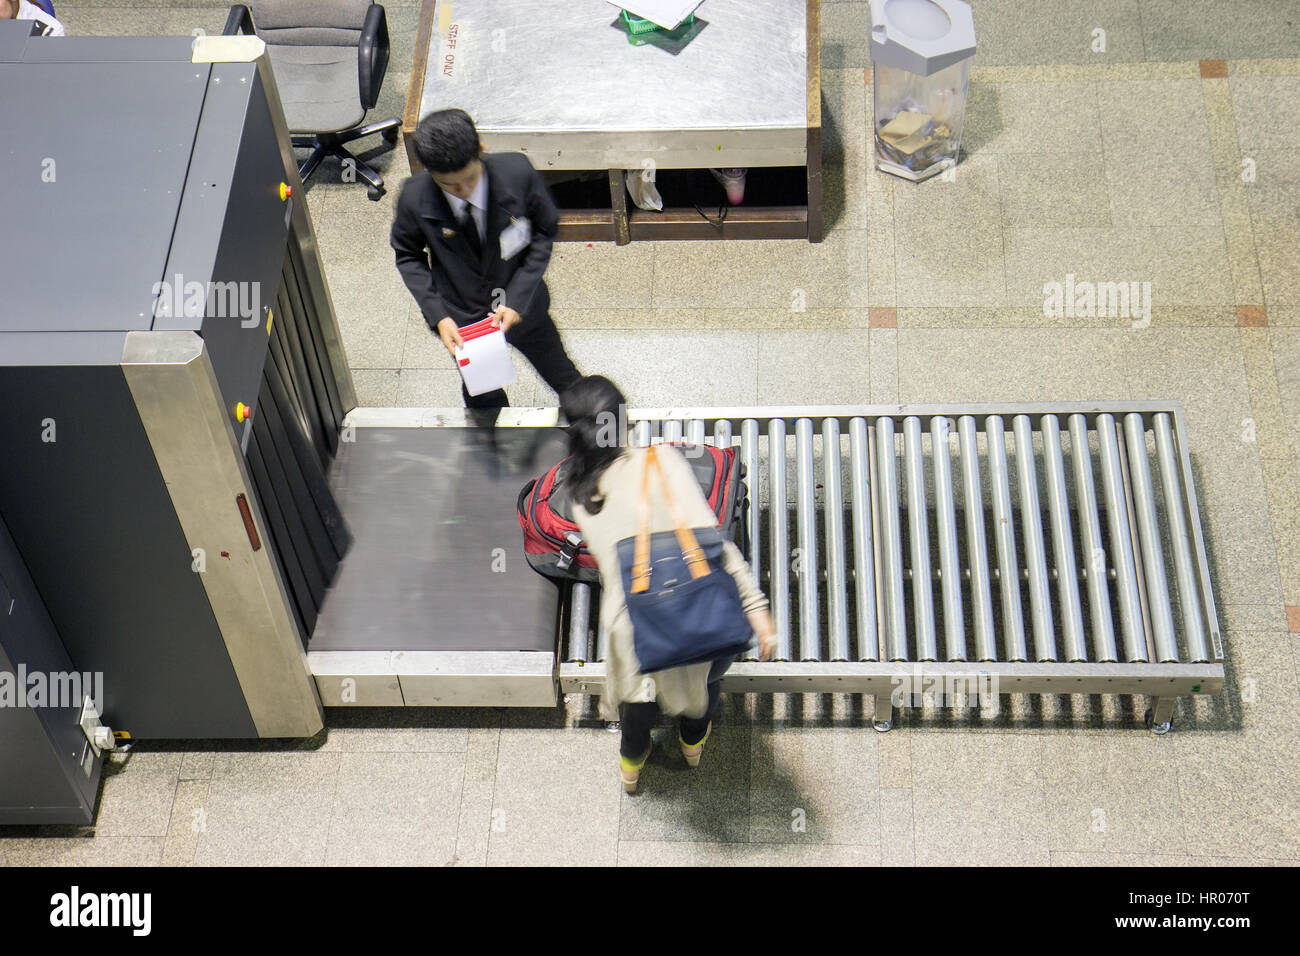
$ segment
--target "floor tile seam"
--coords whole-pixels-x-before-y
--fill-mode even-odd
[[[457,790],[457,803],[454,811],[456,823],[455,831],[451,841],[452,847],[452,855],[456,862],[459,862],[458,852],[460,844],[463,811],[466,805],[466,789],[469,785],[468,771],[469,757],[469,746],[468,739],[466,749],[462,755],[461,785]]]
[[[916,796],[915,779],[912,771],[914,754],[913,749],[913,738],[909,735],[907,741],[909,766],[909,798],[911,813],[911,828],[912,860],[914,866],[917,856],[916,813],[915,800]]]
[[[1245,204],[1249,229],[1247,236],[1256,284],[1259,291],[1260,305],[1266,307],[1264,288],[1264,279],[1259,260],[1259,247],[1256,236],[1253,208],[1247,199]],[[1231,86],[1229,83],[1227,99],[1227,108],[1231,125],[1230,145],[1240,167],[1242,155],[1240,135]],[[1231,195],[1226,184],[1221,181],[1216,166],[1215,175],[1216,191],[1219,199],[1220,217],[1224,232],[1224,250],[1227,255],[1227,221],[1224,215],[1224,210],[1231,201]],[[1202,78],[1201,85],[1203,107],[1206,103],[1209,88],[1205,85],[1213,78]],[[1234,304],[1238,306],[1256,304],[1236,302],[1236,291],[1234,283]],[[1210,112],[1206,107],[1207,133],[1209,129]],[[1230,270],[1232,265],[1230,255],[1228,259]],[[1214,134],[1210,133],[1211,140]]]
[[[1112,63],[1074,63],[1061,61],[1049,63],[993,64],[972,67],[971,82],[982,85],[1108,82],[1113,83],[1145,83],[1199,79],[1200,62],[1207,59],[1221,59],[1229,69],[1228,78],[1282,78],[1300,75],[1293,70],[1300,62],[1300,57],[1247,57],[1177,57],[1169,59],[1145,59],[1134,61],[1119,61]],[[1176,75],[1181,67],[1189,75],[1155,76],[1134,74],[1144,67],[1167,67]],[[1275,71],[1267,72],[1260,68],[1252,68],[1250,72],[1234,73],[1231,68],[1235,64],[1276,64]],[[1002,77],[1014,71],[1030,71],[1042,74],[1031,79]]]
[[[1010,286],[1008,271],[1009,267],[1007,252],[1007,229],[1002,216],[1002,194],[998,162],[992,162],[991,167],[994,183],[994,189],[998,198],[999,221],[998,226],[1002,264],[1003,284],[1000,291],[1003,302],[1008,298]]]
[[[339,793],[341,786],[341,774],[343,758],[343,752],[339,751],[334,767],[334,786],[331,794],[330,809],[330,818],[325,830],[322,844],[320,861],[314,865],[323,867],[328,859],[331,837],[335,815],[339,805]]]
[[[164,847],[164,856],[166,843],[171,834],[171,825],[175,812],[178,793],[181,782],[179,776],[179,768],[178,771],[178,776],[174,783],[172,794],[172,799],[167,818],[167,827],[166,831],[163,835]],[[193,853],[188,863],[193,863]],[[182,753],[182,765],[184,755]],[[196,843],[195,852],[197,849],[197,841]]]
[[[180,781],[178,768],[178,776],[173,780],[172,799],[167,818],[168,822],[166,830],[161,834],[120,834],[116,836],[132,836],[139,837],[160,838],[165,841],[170,832],[170,825],[171,815],[174,810],[177,793]],[[103,793],[107,788],[111,778],[104,778],[101,783],[97,797],[97,806],[102,806]],[[99,834],[98,814],[95,823],[89,827],[93,838],[107,837],[112,838],[114,834]],[[115,777],[125,772],[126,765],[124,762],[123,769],[111,776]]]
[[[1283,553],[1286,538],[1278,532],[1281,525],[1274,506],[1274,498],[1268,486],[1269,482],[1261,467],[1261,479],[1265,482],[1264,496],[1269,518],[1269,526],[1275,560]],[[1272,346],[1271,332],[1268,338],[1268,371],[1261,374],[1271,378],[1271,382],[1263,382],[1260,387],[1267,392],[1270,383],[1277,394],[1280,405],[1281,397],[1275,351]],[[1264,396],[1257,397],[1259,390],[1255,387],[1247,369],[1247,389],[1250,400],[1250,409],[1253,421],[1258,421],[1257,401],[1262,403],[1267,400]],[[1284,609],[1287,586],[1281,561],[1277,560],[1277,582]],[[1294,461],[1294,455],[1262,455],[1256,443],[1256,454],[1262,465],[1263,461]],[[1241,328],[1239,338],[1244,366],[1245,358],[1244,336],[1247,330]]]
[[[491,805],[489,809],[489,819],[487,825],[487,840],[484,855],[484,864],[490,866],[492,839],[492,821],[497,808],[498,788],[500,778],[502,753],[501,738],[502,725],[499,721],[496,730],[496,757],[492,779]]]

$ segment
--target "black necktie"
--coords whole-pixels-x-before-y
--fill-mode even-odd
[[[476,260],[482,258],[482,244],[477,225],[471,211],[470,203],[465,203],[460,221],[461,228],[471,252]]]

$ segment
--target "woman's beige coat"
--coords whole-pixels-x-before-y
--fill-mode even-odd
[[[602,574],[601,623],[609,632],[605,693],[601,700],[602,718],[617,721],[619,703],[658,701],[663,713],[701,718],[707,709],[708,662],[642,675],[634,653],[631,622],[628,615],[617,554],[618,541],[636,535],[646,449],[631,448],[609,465],[599,480],[598,491],[605,501],[599,514],[590,514],[580,505],[575,505],[574,517]],[[715,526],[716,518],[699,487],[689,463],[675,447],[659,445],[657,449],[662,471],[685,522],[692,527]],[[727,541],[724,548],[724,568],[735,578],[746,613],[768,607],[767,599],[759,588],[738,547]],[[650,533],[673,530],[673,520],[657,477],[651,476]]]

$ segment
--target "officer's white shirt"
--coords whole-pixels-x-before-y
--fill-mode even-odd
[[[476,186],[468,200],[473,218],[478,230],[480,241],[486,238],[488,192],[488,172],[485,164],[482,173]],[[456,219],[462,218],[467,201],[442,190]]]

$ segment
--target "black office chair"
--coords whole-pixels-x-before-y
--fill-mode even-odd
[[[378,200],[386,190],[380,173],[348,152],[344,144],[379,132],[390,145],[396,143],[400,130],[400,119],[389,119],[362,125],[368,111],[376,105],[389,60],[389,40],[384,7],[369,0],[261,0],[232,6],[223,34],[253,33],[265,41],[294,146],[313,150],[299,168],[304,183],[327,155],[353,166],[358,177],[369,185],[368,198]]]

